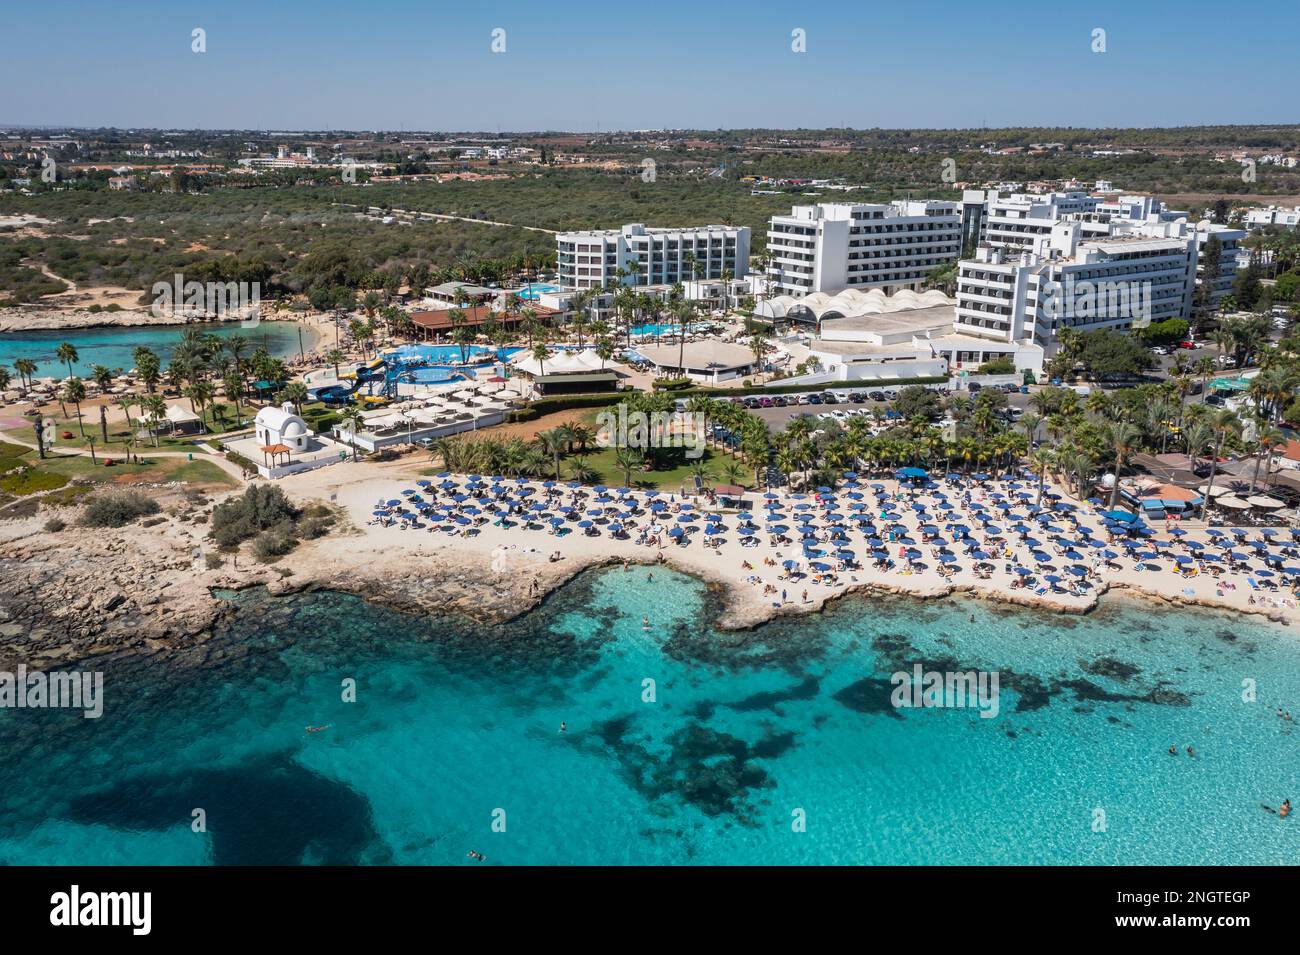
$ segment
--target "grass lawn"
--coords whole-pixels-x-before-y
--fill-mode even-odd
[[[235,487],[237,482],[217,465],[205,460],[188,461],[184,458],[167,457],[149,458],[146,449],[136,449],[141,463],[128,464],[117,457],[115,466],[106,467],[100,457],[94,465],[87,456],[48,458],[41,469],[56,475],[96,483],[115,484],[158,483],[173,481]]]
[[[660,470],[644,471],[634,470],[631,474],[632,486],[676,492],[685,484],[693,487],[693,461],[679,456],[672,466]],[[611,486],[621,486],[624,482],[624,471],[617,465],[614,448],[594,450],[586,456],[587,465],[600,475],[601,483]],[[727,455],[710,449],[705,451],[702,459],[707,470],[704,480],[706,485],[723,483],[722,468],[729,459]]]

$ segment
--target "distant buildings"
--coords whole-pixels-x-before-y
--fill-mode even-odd
[[[1282,207],[1270,206],[1263,209],[1253,209],[1246,212],[1245,223],[1248,228],[1261,228],[1271,226],[1277,226],[1289,229],[1300,227],[1300,205],[1290,209]]]
[[[879,288],[887,292],[919,288],[933,268],[955,262],[961,253],[962,218],[957,204],[949,201],[902,201],[885,204],[827,203],[794,207],[789,215],[771,217],[767,241],[771,262],[767,270],[769,288],[780,294],[805,295],[816,292],[835,292],[848,288]]]
[[[669,285],[697,278],[721,279],[727,271],[734,278],[743,278],[748,272],[750,228],[713,225],[689,228],[648,228],[642,224],[628,224],[619,229],[560,233],[557,237],[557,270],[559,282],[564,289],[600,289],[612,284],[641,285]]]

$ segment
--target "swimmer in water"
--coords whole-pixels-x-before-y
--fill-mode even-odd
[[[559,728],[559,733],[564,733],[567,728],[567,723],[562,721]]]
[[[1178,751],[1176,745],[1170,747],[1168,751],[1170,755],[1178,755]]]
[[[1282,803],[1279,809],[1279,816],[1283,818],[1288,816],[1291,808],[1289,799],[1285,799]]]
[[[321,726],[310,726],[310,725],[305,728],[307,733],[317,733],[325,730],[329,728],[329,724]]]
[[[1191,745],[1187,745],[1186,748],[1187,755],[1194,758],[1195,753]]]
[[[643,616],[642,626],[644,630],[650,630],[650,623],[647,616]]]

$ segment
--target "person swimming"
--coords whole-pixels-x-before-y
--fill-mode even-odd
[[[648,631],[650,628],[650,624],[648,616],[643,616],[642,627],[644,631]]]
[[[566,722],[562,721],[559,727],[559,732],[562,733],[566,732],[567,726]]]
[[[1195,757],[1195,751],[1191,745],[1186,745],[1186,752],[1189,757]]]
[[[308,726],[305,728],[307,733],[318,733],[330,728],[329,724],[319,726]]]
[[[1282,803],[1279,809],[1279,816],[1283,818],[1289,815],[1291,807],[1289,799],[1285,799]]]
[[[1170,755],[1178,755],[1178,749],[1176,745],[1170,746],[1168,751]]]

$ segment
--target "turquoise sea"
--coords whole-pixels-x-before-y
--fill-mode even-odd
[[[28,358],[38,363],[37,377],[65,378],[68,369],[55,357],[58,346],[65,341],[75,345],[80,359],[72,364],[75,375],[87,377],[96,364],[116,370],[126,370],[134,367],[134,350],[141,346],[149,347],[159,355],[165,369],[173,350],[180,341],[183,327],[197,327],[205,334],[211,333],[223,338],[239,335],[249,340],[248,354],[258,347],[265,347],[272,357],[285,358],[299,354],[298,324],[294,322],[267,322],[245,329],[238,322],[183,326],[99,327],[95,328],[0,332],[0,365],[6,366],[17,381],[12,362],[20,358]],[[302,337],[303,347],[309,352],[312,348],[314,333],[304,329]]]
[[[1282,819],[1261,807],[1300,797],[1300,731],[1275,710],[1300,711],[1300,634],[1266,622],[1113,600],[1089,617],[1051,615],[975,602],[848,599],[818,615],[778,621],[748,633],[715,632],[716,599],[698,580],[665,571],[616,568],[582,575],[535,611],[504,627],[404,616],[331,592],[272,598],[257,590],[234,595],[232,621],[201,649],[208,663],[183,669],[154,662],[107,674],[102,719],[55,711],[0,710],[0,862],[15,864],[296,863],[461,864],[1289,864],[1300,858],[1300,817]],[[889,675],[919,663],[928,670],[998,670],[999,714],[986,720],[974,709],[894,709]],[[195,808],[206,812],[206,833],[190,829]],[[356,702],[342,700],[346,680],[356,680]],[[1243,681],[1254,681],[1256,701],[1243,700]]]

